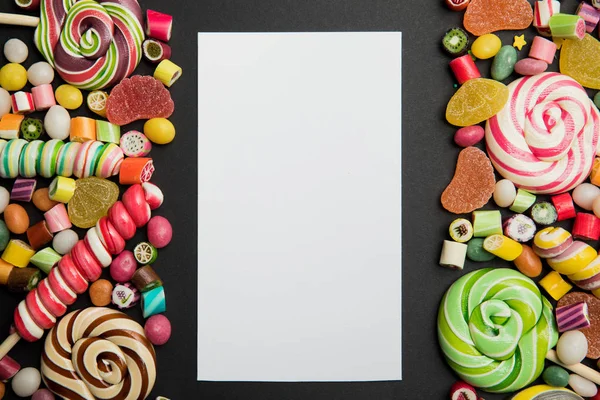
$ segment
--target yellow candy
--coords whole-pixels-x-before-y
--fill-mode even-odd
[[[50,200],[64,203],[68,203],[73,196],[76,188],[76,181],[72,178],[57,176],[51,183],[49,189],[49,196]]]
[[[592,290],[592,293],[595,297],[600,298],[600,288]]]
[[[561,298],[572,289],[571,285],[565,281],[559,273],[555,271],[552,271],[539,281],[539,285],[543,287],[546,291],[553,299],[558,301]]]
[[[35,254],[35,251],[26,243],[20,240],[12,239],[14,240],[10,240],[1,257],[6,262],[20,268],[25,268],[29,263],[30,258]]]
[[[575,273],[568,276],[570,280],[575,281],[579,281],[583,280],[588,279],[600,273],[600,257],[596,257],[593,261],[589,263],[586,267],[579,271]]]
[[[21,65],[16,63],[10,63],[3,66],[0,70],[0,86],[4,89],[8,91],[18,91],[22,89],[26,86],[27,80],[27,72],[25,68]]]
[[[561,227],[547,227],[537,232],[534,238],[534,246],[538,248],[538,250],[550,252],[551,250],[559,247],[565,243],[571,238],[571,234],[567,231]],[[538,254],[545,258],[548,257],[552,257],[552,255],[548,256],[538,251]]]
[[[486,34],[479,37],[473,42],[471,49],[472,54],[479,59],[488,59],[494,57],[499,51],[502,45],[502,43],[499,37],[495,35],[490,33],[491,34]]]
[[[592,262],[597,257],[597,253],[595,249],[586,243],[579,241],[574,241],[572,245],[560,255],[547,260],[549,265],[557,272],[566,275],[572,275],[580,272]]]
[[[496,114],[504,107],[508,100],[509,96],[509,91],[506,85],[491,79],[479,78],[469,80],[462,85],[449,101],[446,111],[446,118],[449,123],[456,126],[469,126],[478,124],[490,118]]]
[[[63,107],[70,110],[74,110],[78,108],[82,105],[83,101],[83,96],[80,90],[73,86],[67,84],[63,84],[56,89],[55,94],[56,101]]]
[[[152,142],[158,144],[165,144],[170,143],[174,139],[175,135],[175,128],[172,123],[168,120],[164,118],[152,118],[145,123],[143,129],[144,135]]]
[[[587,33],[583,40],[564,40],[560,54],[560,72],[573,78],[583,86],[587,88],[596,89],[600,89],[600,42]]]
[[[160,61],[154,73],[153,77],[158,80],[162,82],[165,86],[170,87],[181,77],[182,73],[182,69],[171,61],[167,59]]]
[[[554,387],[546,385],[536,385],[523,390],[513,397],[512,396],[512,400],[533,400],[556,399],[570,400],[581,399],[581,397],[566,388]]]
[[[509,261],[513,261],[522,253],[523,249],[522,245],[516,241],[510,238],[500,234],[495,234],[487,237],[484,241],[483,246],[485,250],[495,255],[504,260]]]

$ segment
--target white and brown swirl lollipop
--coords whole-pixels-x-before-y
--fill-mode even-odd
[[[73,400],[104,399],[143,400],[148,396],[154,385],[156,377],[156,358],[154,348],[145,335],[143,329],[139,324],[122,312],[100,307],[94,307],[69,313],[48,334],[42,356],[41,370],[44,382],[48,388],[63,399]]]

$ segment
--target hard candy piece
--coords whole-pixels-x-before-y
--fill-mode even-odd
[[[482,140],[485,134],[484,129],[478,125],[474,125],[461,128],[457,130],[454,136],[454,140],[457,145],[464,148],[466,147],[473,146]]]
[[[558,357],[563,364],[568,365],[576,364],[582,361],[586,356],[588,349],[588,345],[586,337],[581,331],[575,330],[567,331],[559,338],[556,349]]]
[[[81,91],[77,88],[73,86],[67,84],[63,84],[58,87],[55,92],[55,96],[57,103],[66,109],[70,110],[74,110],[80,107],[83,103],[83,96]]]
[[[596,359],[600,358],[600,299],[597,298],[587,293],[579,292],[574,292],[566,295],[558,301],[557,307],[561,307],[581,302],[585,302],[588,307],[588,313],[590,321],[590,327],[579,331],[584,334],[587,339],[588,344],[587,357],[592,359]]]
[[[526,76],[530,76],[539,74],[545,72],[548,66],[548,64],[544,61],[539,60],[532,58],[525,58],[520,60],[516,63],[514,67],[514,71],[518,74]]]
[[[0,187],[0,213],[3,213],[8,205],[10,200],[10,195],[9,191],[5,188],[4,187]]]
[[[44,128],[49,137],[53,139],[64,140],[69,137],[71,122],[70,115],[66,109],[59,105],[55,105],[48,110],[44,119]]]
[[[143,129],[144,133],[148,139],[152,142],[156,144],[167,144],[173,141],[176,133],[175,127],[168,119],[164,118],[153,118],[145,122]]]
[[[54,70],[51,65],[46,62],[43,61],[32,64],[27,71],[27,76],[30,83],[34,86],[38,86],[52,83],[54,76]]]
[[[12,38],[7,41],[4,46],[4,54],[7,60],[12,63],[23,63],[27,59],[28,55],[28,48],[26,44],[21,40],[16,38]]]
[[[8,91],[18,91],[24,88],[27,82],[27,73],[25,69],[22,65],[15,63],[9,63],[0,68],[0,86],[4,89]]]
[[[91,284],[89,289],[89,293],[92,304],[98,307],[102,307],[111,304],[113,286],[109,280],[103,279],[99,279]]]
[[[501,30],[520,30],[528,28],[533,20],[533,11],[530,3],[526,0],[472,0],[469,4],[465,13],[463,22],[465,29],[476,36],[481,36],[485,34]]]
[[[491,34],[486,34],[479,37],[474,41],[471,47],[471,51],[474,56],[479,59],[488,59],[494,57],[499,51],[502,45],[500,38],[496,35],[489,33]]]
[[[586,88],[595,89],[600,89],[600,42],[587,33],[582,40],[565,40],[561,49],[559,65],[561,73],[570,76]]]
[[[467,244],[467,257],[471,260],[477,262],[487,262],[492,260],[496,257],[494,254],[490,253],[484,249],[483,245],[485,238],[472,238]]]
[[[540,258],[533,250],[530,246],[523,244],[522,247],[522,253],[513,261],[518,270],[523,274],[531,278],[537,277],[541,274],[542,270],[542,263]]]
[[[31,400],[55,400],[55,397],[53,393],[47,389],[38,389],[33,395]]]
[[[155,345],[164,345],[169,339],[171,335],[171,324],[167,317],[161,314],[150,317],[146,322],[144,328],[145,333],[148,339]]]
[[[445,0],[445,3],[448,8],[453,11],[461,11],[465,9],[468,5],[470,1],[471,0]]]
[[[551,386],[556,387],[566,387],[569,382],[569,373],[564,369],[558,366],[552,365],[554,366],[547,367],[544,371],[542,377],[545,383]]]
[[[516,35],[514,36],[513,47],[517,48],[520,52],[522,49],[527,43],[525,40],[525,35],[523,34],[521,35]]]
[[[52,242],[52,246],[56,252],[62,255],[67,254],[75,245],[79,239],[79,238],[76,232],[70,229],[66,229],[61,231],[55,235]]]
[[[452,97],[449,102],[446,109],[446,118],[449,123],[456,126],[465,126],[476,125],[490,118],[499,112],[504,107],[508,100],[509,96],[509,92],[508,87],[498,81],[482,78],[471,79],[464,83]]]
[[[120,309],[125,309],[130,308],[136,305],[140,299],[140,294],[133,284],[129,283],[123,284],[117,284],[114,288],[112,294],[112,303]]]
[[[167,246],[170,242],[173,234],[171,225],[169,221],[165,218],[161,216],[152,217],[148,223],[147,228],[148,239],[151,244],[156,248],[163,248]]]
[[[137,268],[137,263],[134,254],[128,250],[124,250],[113,260],[110,266],[110,275],[116,282],[123,283],[130,281]]]
[[[58,204],[58,202],[49,199],[49,189],[47,188],[36,189],[32,197],[32,200],[37,209],[43,212],[48,211]]]
[[[458,159],[454,176],[452,180],[441,196],[441,202],[445,209],[456,214],[468,213],[480,208],[488,202],[494,192],[495,186],[495,181],[494,172],[490,162],[484,152],[474,147],[468,147],[460,152]]]
[[[170,93],[161,82],[154,78],[149,76],[132,76],[134,77],[124,79],[117,85],[113,88],[108,99],[106,109],[106,116],[111,123],[122,126],[140,119],[163,118],[167,118],[174,112],[174,103],[171,98]]]
[[[588,183],[582,183],[575,188],[572,194],[572,197],[575,204],[584,209],[589,211],[593,209],[593,204],[594,200],[600,196],[600,188],[592,184]]]
[[[575,374],[571,374],[569,378],[569,384],[574,391],[579,395],[583,397],[591,397],[596,395],[598,391],[597,386],[592,382],[580,376]]]
[[[0,118],[9,113],[10,113],[12,106],[12,100],[10,95],[9,92],[2,88],[0,88]]]
[[[29,218],[27,213],[25,209],[21,206],[13,203],[8,205],[5,210],[4,215],[4,220],[8,228],[12,233],[19,234],[25,233],[25,232],[29,226]]]
[[[5,384],[2,382],[0,382],[0,400],[2,400],[4,398],[5,392]]]
[[[28,367],[20,370],[13,378],[11,383],[13,391],[17,396],[22,397],[29,397],[33,395],[38,389],[41,383],[41,377],[40,373],[37,369],[32,367]]]
[[[491,74],[492,78],[498,81],[501,81],[507,78],[513,73],[515,65],[517,61],[517,52],[515,48],[511,45],[506,45],[501,47],[501,48],[495,56],[491,68]]]

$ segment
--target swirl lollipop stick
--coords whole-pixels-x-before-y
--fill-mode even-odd
[[[22,26],[37,27],[41,20],[37,17],[22,15],[18,14],[0,13],[0,25],[11,25]]]

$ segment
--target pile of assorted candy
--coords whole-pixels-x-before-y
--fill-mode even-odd
[[[600,96],[591,90],[600,90],[600,41],[593,36],[600,19],[600,1],[573,3],[549,0],[445,0],[452,11],[464,12],[462,25],[449,29],[442,39],[442,46],[451,57],[449,66],[457,80],[457,90],[447,104],[446,120],[457,128],[453,141],[462,149],[459,154],[454,177],[442,194],[441,203],[448,212],[462,215],[450,224],[448,240],[443,242],[439,265],[462,270],[467,259],[486,267],[467,273],[453,283],[442,299],[438,316],[438,339],[447,363],[461,379],[451,389],[450,399],[479,400],[477,390],[495,393],[515,393],[513,399],[600,399],[600,373],[591,361],[600,359],[600,256],[597,251],[600,237]],[[509,44],[503,44],[497,32],[518,30]],[[559,72],[546,72],[554,62]]]
[[[156,356],[153,345],[166,344],[171,334],[171,325],[166,315],[165,287],[155,268],[159,251],[172,241],[172,226],[166,218],[152,213],[162,205],[164,198],[160,187],[150,182],[156,164],[150,156],[153,144],[164,145],[174,140],[175,128],[168,119],[175,109],[168,89],[182,74],[181,68],[169,60],[172,16],[152,10],[143,11],[136,0],[107,1],[17,0],[16,4],[28,11],[40,10],[40,21],[34,35],[35,45],[47,61],[27,65],[29,46],[19,39],[9,39],[2,48],[7,62],[0,67],[0,215],[0,286],[24,297],[16,308],[9,338],[0,347],[0,400],[10,386],[17,396],[43,400],[53,399],[55,394],[64,399],[145,399],[151,392],[156,379]],[[6,353],[21,339],[30,342],[40,340],[48,329],[40,367],[23,368]],[[87,291],[94,307],[67,313],[68,307]],[[142,58],[157,64],[153,76],[132,75]],[[122,312],[140,303],[145,321],[144,328]],[[138,229],[143,229],[148,240],[132,244],[133,251],[126,250],[126,241],[133,239]],[[71,115],[71,111],[82,108],[84,101],[94,118]],[[143,132],[127,129],[127,124],[145,119]],[[47,389],[40,389],[42,379]]]

